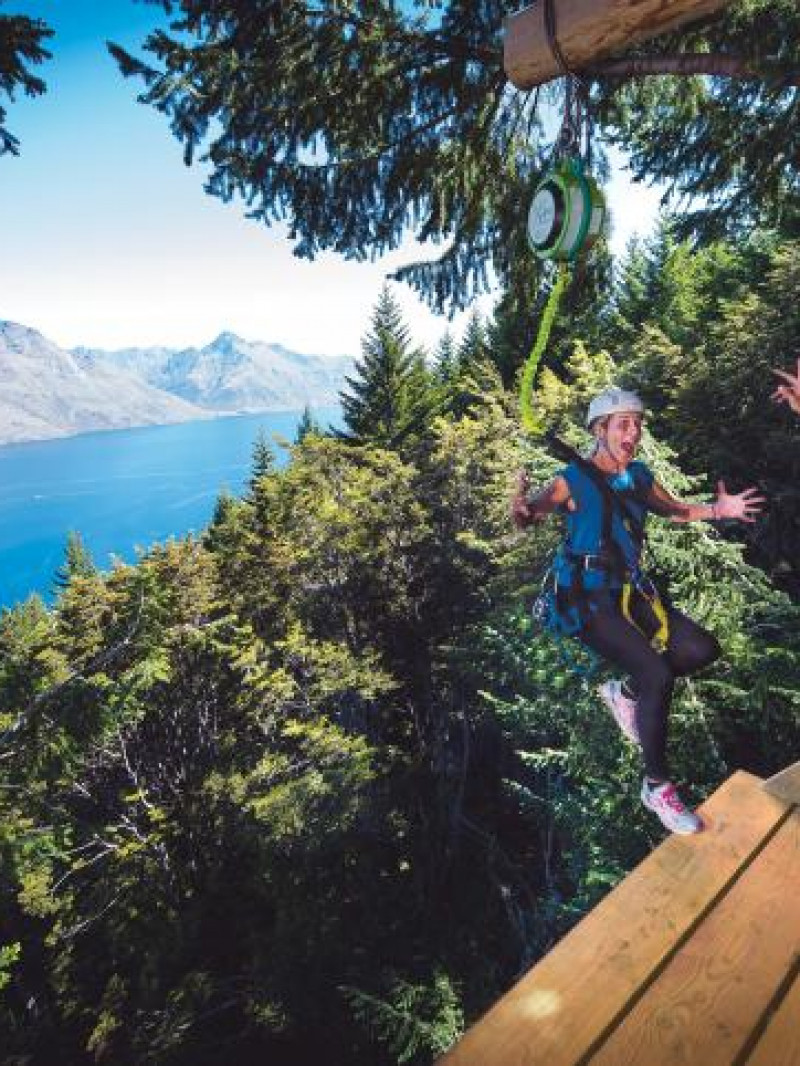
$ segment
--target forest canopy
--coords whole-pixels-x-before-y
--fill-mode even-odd
[[[400,272],[437,306],[463,306],[491,274],[501,283],[496,309],[428,353],[415,340],[388,285],[364,327],[361,353],[342,395],[342,426],[330,432],[306,410],[288,452],[257,439],[248,483],[238,496],[222,490],[206,530],[149,547],[136,562],[99,569],[78,532],[69,537],[48,604],[36,596],[0,613],[0,1028],[3,1066],[203,1066],[325,1062],[331,1066],[427,1066],[663,838],[638,799],[641,765],[595,697],[597,665],[542,630],[530,612],[559,538],[558,522],[515,535],[508,520],[509,491],[520,467],[539,485],[560,467],[543,443],[520,431],[516,378],[540,321],[533,283],[550,281],[526,251],[522,213],[550,149],[541,110],[549,94],[521,94],[505,86],[498,61],[504,2],[156,0],[172,21],[144,43],[145,59],[111,49],[194,159],[208,156],[210,194],[243,202],[259,223],[286,220],[300,256],[331,249],[358,259],[395,247],[406,227],[446,248],[440,261]],[[720,477],[734,490],[756,482],[770,499],[767,513],[752,528],[651,524],[651,562],[675,602],[719,637],[724,658],[677,693],[669,740],[675,775],[695,803],[739,767],[765,777],[796,759],[800,744],[800,466],[797,418],[769,403],[773,374],[800,350],[797,87],[774,70],[797,67],[800,17],[795,0],[736,0],[721,16],[627,54],[713,49],[771,61],[770,79],[592,77],[589,84],[598,137],[629,151],[638,178],[664,180],[688,198],[614,263],[606,246],[572,284],[556,321],[534,404],[578,448],[588,399],[611,382],[638,389],[648,408],[642,455],[666,487],[683,498],[706,500]],[[39,91],[45,26],[0,14],[0,92]]]
[[[223,492],[204,535],[154,545],[137,563],[99,572],[78,535],[69,539],[50,608],[35,597],[0,615],[0,1019],[6,1062],[137,1065],[322,1060],[335,1066],[427,1065],[662,838],[638,800],[639,763],[597,701],[590,661],[572,655],[533,623],[529,608],[551,559],[557,530],[544,525],[519,538],[508,526],[508,495],[515,470],[523,464],[540,483],[558,467],[545,448],[520,433],[515,392],[502,384],[510,330],[501,318],[473,319],[461,342],[445,337],[435,358],[422,359],[388,289],[365,330],[362,354],[343,400],[344,426],[334,435],[305,418],[287,464],[265,440],[256,442],[250,484],[239,498]],[[611,301],[594,316],[596,335],[560,349],[561,370],[545,370],[535,404],[578,445],[587,398],[612,380],[635,384],[652,409],[643,454],[668,489],[703,500],[719,475],[736,487],[757,475],[772,497],[770,513],[747,545],[698,525],[653,524],[652,558],[676,602],[720,637],[725,657],[711,672],[679,690],[669,744],[677,776],[699,800],[738,767],[764,776],[783,768],[800,748],[797,426],[790,413],[769,407],[767,371],[800,336],[780,293],[800,291],[800,249],[795,241],[710,246],[697,255],[667,227],[627,256]]]

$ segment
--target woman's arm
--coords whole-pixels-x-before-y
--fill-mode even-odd
[[[572,504],[568,485],[566,479],[560,475],[538,492],[531,494],[528,476],[523,472],[518,476],[515,494],[512,498],[510,509],[512,521],[517,529],[522,529],[536,521],[541,520],[562,506]]]
[[[652,510],[676,522],[688,522],[700,520],[715,521],[726,519],[735,519],[750,523],[754,521],[761,511],[766,500],[756,488],[749,488],[738,494],[728,494],[724,481],[718,483],[716,500],[712,503],[700,504],[687,503],[676,498],[655,481],[649,490],[647,500]]]

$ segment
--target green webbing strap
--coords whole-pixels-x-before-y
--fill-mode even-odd
[[[539,363],[546,347],[561,297],[569,276],[569,268],[566,262],[559,263],[557,278],[548,298],[541,320],[537,336],[523,371],[520,388],[521,419],[524,428],[533,435],[540,436],[544,431],[543,423],[535,414],[533,408],[533,392],[535,378]]]

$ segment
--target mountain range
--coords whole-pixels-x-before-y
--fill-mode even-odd
[[[0,444],[66,436],[89,431],[178,422],[222,415],[336,406],[347,374],[352,372],[353,361],[346,357],[326,357],[296,353],[280,345],[245,340],[226,331],[205,347],[178,349],[164,347],[128,348],[112,351],[82,347],[62,349],[33,328],[0,319]]]

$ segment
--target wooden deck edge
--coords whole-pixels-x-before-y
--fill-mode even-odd
[[[599,1051],[591,1057],[591,1066],[668,1066],[739,1066],[756,1034],[791,989],[800,951],[800,896],[795,889],[800,881],[800,814],[777,803],[782,812],[781,826],[694,931],[646,994],[634,1003]],[[774,1055],[769,1066],[800,1066],[800,1043],[795,1043],[795,1056]]]
[[[766,780],[763,786],[765,791],[792,806],[800,806],[800,760]]]
[[[520,1065],[549,1061],[544,1057],[493,1057],[485,1052],[497,1040],[504,1043],[506,1056],[510,1050],[499,1037],[506,1034],[509,1024],[516,1025],[517,1005],[538,984],[558,984],[559,961],[570,957],[589,933],[615,922],[620,906],[625,906],[643,878],[652,877],[652,871],[664,866],[665,856],[687,854],[686,848],[694,849],[689,838],[668,837],[607,896],[568,933],[511,989],[469,1027],[466,1033],[436,1062],[441,1066],[486,1066],[514,1061]],[[702,922],[745,872],[778,831],[795,812],[793,808],[776,804],[772,817],[758,815],[764,821],[763,835],[752,839],[752,845],[733,862],[716,886],[709,885],[710,891],[697,913],[691,916],[673,944],[653,957],[640,976],[640,984],[611,1010],[588,1041],[581,1046],[573,1040],[574,1053],[561,1055],[557,1062],[583,1066],[600,1049],[633,1002],[641,998]],[[764,796],[764,780],[741,769],[730,776],[698,809],[710,819],[709,838],[700,841],[701,851],[710,844],[716,845],[716,826],[721,812],[736,791]],[[552,1034],[541,1032],[543,1052],[554,1050],[550,1045]]]
[[[618,1026],[619,1022],[639,1002],[697,930],[746,873],[794,813],[791,809],[787,809],[736,869],[732,871],[728,879],[697,913],[693,921],[682,932],[671,947],[633,993],[615,1017],[611,1018],[585,1053],[576,1061],[576,1066],[587,1066]],[[738,771],[741,775],[752,778],[755,783],[763,780],[743,771]],[[780,993],[781,999],[791,986],[791,980]]]

